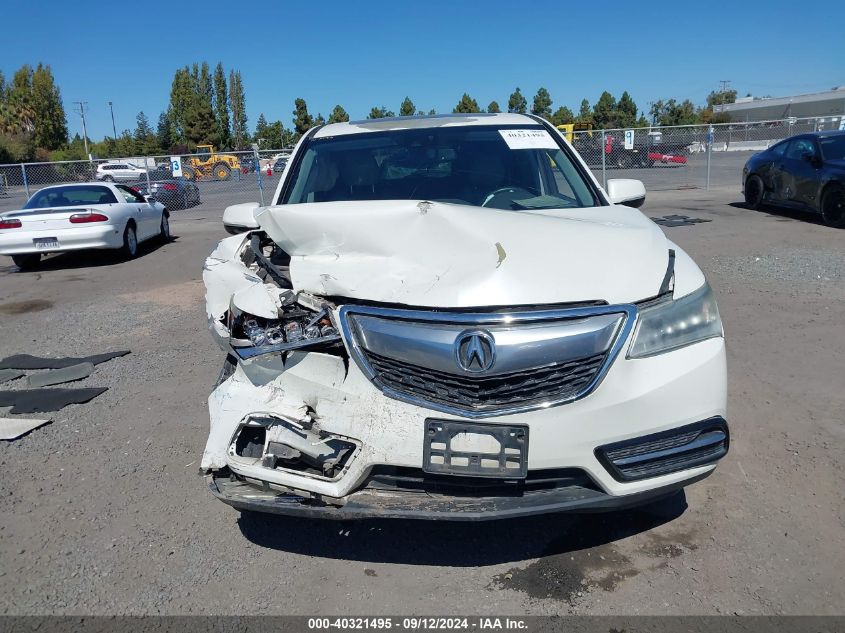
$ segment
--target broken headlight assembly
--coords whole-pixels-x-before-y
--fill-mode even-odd
[[[280,309],[278,319],[265,318],[247,313],[230,304],[228,315],[231,347],[242,360],[265,354],[280,353],[306,348],[342,346],[340,335],[332,321],[328,307],[324,307],[315,312],[304,308],[296,304],[284,306]]]
[[[633,359],[647,357],[684,347],[711,338],[723,336],[723,328],[715,298],[709,285],[705,283],[701,288],[688,295],[676,300],[667,301],[641,309],[628,356]]]

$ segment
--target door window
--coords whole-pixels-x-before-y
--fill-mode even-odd
[[[803,160],[803,155],[809,153],[815,155],[815,145],[812,140],[804,138],[800,139],[796,139],[791,142],[786,152],[786,158],[797,160]]]
[[[117,187],[123,195],[127,203],[146,203],[146,199],[140,194],[132,188],[121,185],[117,185]]]

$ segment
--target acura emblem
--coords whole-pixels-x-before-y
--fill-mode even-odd
[[[458,366],[465,371],[475,373],[488,371],[493,365],[495,361],[495,343],[493,337],[486,331],[475,330],[462,332],[455,340],[454,347]]]

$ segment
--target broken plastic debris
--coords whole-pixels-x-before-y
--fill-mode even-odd
[[[115,358],[124,356],[129,354],[130,350],[123,350],[121,351],[109,352],[101,354],[78,358],[73,357],[53,358],[47,358],[34,356],[27,354],[17,354],[0,360],[0,369],[5,369],[7,368],[29,370],[40,369],[59,369],[68,367],[82,363],[89,362],[95,365],[102,363]]]
[[[50,419],[35,419],[13,418],[0,418],[0,440],[13,440],[19,438],[33,430],[51,422]]]
[[[90,375],[94,370],[94,363],[86,362],[64,368],[52,370],[27,376],[27,384],[31,387],[42,387],[70,382],[82,379]]]
[[[82,388],[78,389],[36,389],[12,391],[0,391],[0,407],[12,406],[11,413],[15,414],[57,411],[70,404],[78,404],[87,402],[105,392],[108,388]]]

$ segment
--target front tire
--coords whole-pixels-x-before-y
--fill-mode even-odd
[[[762,206],[765,191],[762,179],[756,175],[751,175],[746,181],[744,191],[746,207],[752,210],[758,210]]]
[[[102,180],[105,182],[114,182],[114,178],[110,175],[105,175]]]
[[[136,229],[133,224],[127,224],[123,238],[123,245],[121,249],[121,253],[124,259],[130,260],[136,258],[138,251],[138,245]]]
[[[213,173],[216,179],[225,181],[229,179],[231,175],[231,168],[225,163],[220,162],[216,164],[213,169]]]
[[[824,192],[822,198],[821,208],[823,220],[828,226],[835,228],[845,228],[845,189],[839,186],[834,185],[827,188]]]
[[[40,262],[41,256],[39,253],[33,253],[29,254],[12,255],[12,259],[15,265],[21,270],[25,270],[33,268]]]
[[[162,213],[160,228],[159,238],[162,243],[168,243],[171,239],[171,235],[168,215],[166,213]]]

